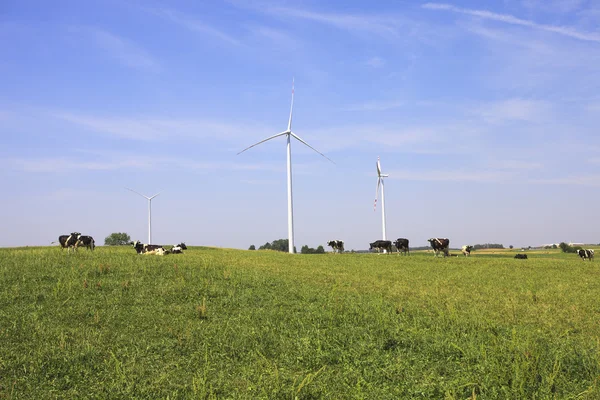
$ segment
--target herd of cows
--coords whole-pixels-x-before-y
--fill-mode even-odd
[[[61,235],[57,238],[61,249],[67,249],[67,251],[75,251],[81,246],[93,251],[95,248],[95,242],[92,236],[84,235],[78,232],[73,232],[69,235]],[[173,246],[169,249],[165,249],[162,245],[158,245],[144,244],[139,241],[130,243],[136,251],[138,255],[144,254],[145,255],[155,255],[178,254],[182,254],[183,250],[187,250],[187,246],[183,242]],[[54,244],[58,242],[53,242],[50,244]]]
[[[92,236],[82,234],[78,232],[73,232],[69,235],[60,235],[58,239],[61,249],[67,249],[67,251],[76,251],[81,246],[93,251],[95,248],[95,242]],[[166,249],[161,245],[144,244],[139,241],[130,243],[139,255],[153,255],[182,254],[183,250],[187,250],[187,246],[183,242]],[[409,240],[405,238],[399,238],[394,242],[387,240],[377,240],[371,243],[369,250],[375,250],[379,252],[385,252],[389,254],[393,252],[392,244],[398,253],[405,255],[410,255],[409,246]],[[428,240],[434,252],[434,257],[439,256],[441,252],[444,257],[450,256],[449,249],[450,242],[448,238],[430,238]],[[344,253],[344,242],[341,240],[330,240],[326,244],[331,247],[334,253]],[[578,249],[577,254],[583,261],[587,260],[592,261],[594,257],[594,249]],[[464,245],[461,249],[463,256],[469,256],[474,246],[468,245]],[[528,259],[527,254],[516,254],[514,258],[519,259]]]

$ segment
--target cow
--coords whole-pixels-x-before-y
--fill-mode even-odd
[[[162,247],[164,246],[158,245],[144,244],[139,241],[134,241],[133,246],[139,256],[139,254],[144,254],[146,253],[155,251],[161,248],[163,253],[166,250]]]
[[[81,236],[81,233],[77,232],[72,232],[68,237],[65,242],[65,248],[67,248],[67,250],[76,250],[76,246],[79,236]]]
[[[62,250],[68,247],[66,245],[67,240],[69,237],[69,235],[60,235],[58,238],[58,242],[51,242],[51,244],[59,243]]]
[[[463,245],[461,249],[462,252],[464,256],[470,256],[471,250],[472,252],[473,246],[471,245]]]
[[[344,242],[341,240],[332,240],[327,242],[327,245],[332,247],[334,254],[336,251],[340,253],[344,252]]]
[[[409,240],[405,238],[399,238],[393,243],[396,248],[398,253],[400,253],[404,255],[410,255],[409,248]]]
[[[528,259],[528,258],[527,254],[516,254],[514,258],[517,259]]]
[[[382,250],[387,251],[389,255],[392,251],[392,242],[388,240],[376,240],[375,242],[371,243],[370,244],[370,250],[377,249],[379,253]]]
[[[81,246],[85,247],[93,251],[95,248],[95,242],[93,238],[93,237],[85,235],[79,235],[75,244],[75,249],[76,249]]]
[[[182,254],[183,252],[183,250],[187,250],[186,244],[182,242],[181,244],[175,245],[170,249],[170,253],[175,254]]]
[[[152,245],[152,249],[147,250],[142,253],[145,255],[157,255],[162,256],[170,253],[170,251],[166,250],[161,246],[157,247],[153,247],[158,245]]]
[[[577,253],[584,262],[587,258],[589,261],[593,261],[594,254],[594,250],[592,249],[581,249],[577,250]]]
[[[433,249],[434,251],[434,257],[438,256],[440,251],[444,253],[444,257],[449,256],[449,239],[445,238],[429,238],[428,241]]]

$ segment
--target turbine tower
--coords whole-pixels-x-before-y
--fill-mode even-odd
[[[293,109],[294,93],[294,80],[293,80],[290,112],[287,130],[285,131],[269,137],[250,146],[239,152],[238,155],[255,146],[280,136],[286,136],[287,140],[287,184],[288,206],[288,235],[289,253],[294,253],[294,237],[293,214],[292,176],[291,144],[291,137],[293,137],[297,140],[302,143],[328,160],[333,163],[333,161],[323,154],[311,146],[294,133],[291,131]]]
[[[148,201],[148,244],[152,244],[151,223],[151,203],[152,199],[159,195],[161,192],[158,193],[150,197],[144,195],[132,189],[128,188],[125,188],[147,199]]]
[[[381,185],[381,198],[382,220],[382,231],[383,235],[382,239],[387,241],[386,234],[386,225],[385,210],[384,187],[384,178],[386,178],[390,175],[386,174],[382,174],[381,169],[380,161],[379,156],[376,164],[378,177],[377,181],[376,196],[374,204],[374,210],[375,212],[378,199],[378,192]]]

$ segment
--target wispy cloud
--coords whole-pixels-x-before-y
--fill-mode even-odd
[[[373,102],[368,102],[360,104],[350,106],[345,108],[345,110],[350,111],[385,111],[402,107],[406,103],[399,101],[393,101],[383,102],[371,101]]]
[[[375,34],[389,38],[394,38],[399,36],[398,26],[402,23],[400,18],[395,19],[381,16],[364,14],[356,15],[352,14],[326,13],[298,9],[281,7],[267,8],[267,12],[280,17],[289,17],[309,20],[321,23],[335,27],[339,29],[356,32],[366,32]]]
[[[256,163],[252,164],[246,163],[202,162],[180,157],[168,156],[141,156],[133,154],[99,152],[92,156],[88,155],[84,159],[80,157],[51,157],[29,158],[8,158],[2,163],[3,167],[31,173],[56,173],[76,171],[80,172],[93,171],[99,172],[116,171],[124,169],[151,170],[182,170],[196,172],[209,172],[217,170],[242,171],[254,170],[283,172],[284,166],[265,163]],[[90,158],[95,159],[90,162]]]
[[[168,20],[188,30],[206,35],[211,36],[229,44],[237,46],[242,45],[241,41],[219,29],[216,28],[196,18],[191,17],[176,10],[163,8],[156,8],[154,9],[147,9],[152,13]]]
[[[517,25],[548,32],[554,33],[579,40],[596,42],[600,43],[600,34],[592,32],[583,32],[570,27],[555,25],[542,24],[532,21],[519,18],[509,14],[501,14],[483,10],[470,9],[457,7],[449,4],[441,3],[426,3],[421,6],[428,10],[448,11],[463,14],[494,21],[501,22],[513,25]]]
[[[386,64],[385,60],[379,57],[373,57],[366,61],[366,65],[370,66],[374,68],[380,68],[385,66]]]
[[[558,185],[572,185],[583,186],[600,187],[600,175],[587,175],[583,176],[561,177],[556,178],[538,179],[532,179],[528,182],[539,184]]]
[[[243,129],[247,131],[260,128],[249,126],[245,127],[219,122],[185,119],[173,119],[150,117],[104,117],[63,112],[50,112],[51,116],[80,126],[93,131],[128,139],[146,141],[158,141],[176,137],[197,138],[213,137],[223,139],[239,136]]]
[[[551,114],[551,105],[544,101],[539,101],[516,98],[489,103],[478,107],[473,108],[473,112],[479,115],[486,121],[492,123],[499,123],[507,121],[515,121],[542,122],[549,118]]]
[[[417,171],[403,170],[389,171],[390,179],[399,179],[408,181],[463,182],[496,183],[501,182],[509,182],[514,177],[514,173],[503,171],[460,170],[448,171],[439,169],[434,171]]]
[[[94,28],[72,28],[76,31],[88,31],[97,45],[122,64],[130,68],[141,69],[156,71],[160,69],[159,63],[147,52],[143,48],[132,41],[100,29]]]

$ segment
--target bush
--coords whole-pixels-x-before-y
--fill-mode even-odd
[[[126,233],[122,232],[124,233],[113,233],[106,237],[104,243],[104,245],[111,246],[117,246],[128,245],[131,241],[130,236]]]
[[[576,247],[570,246],[564,242],[561,242],[559,245],[560,249],[565,253],[576,253],[577,251],[582,249],[582,247],[580,246],[574,246]]]

